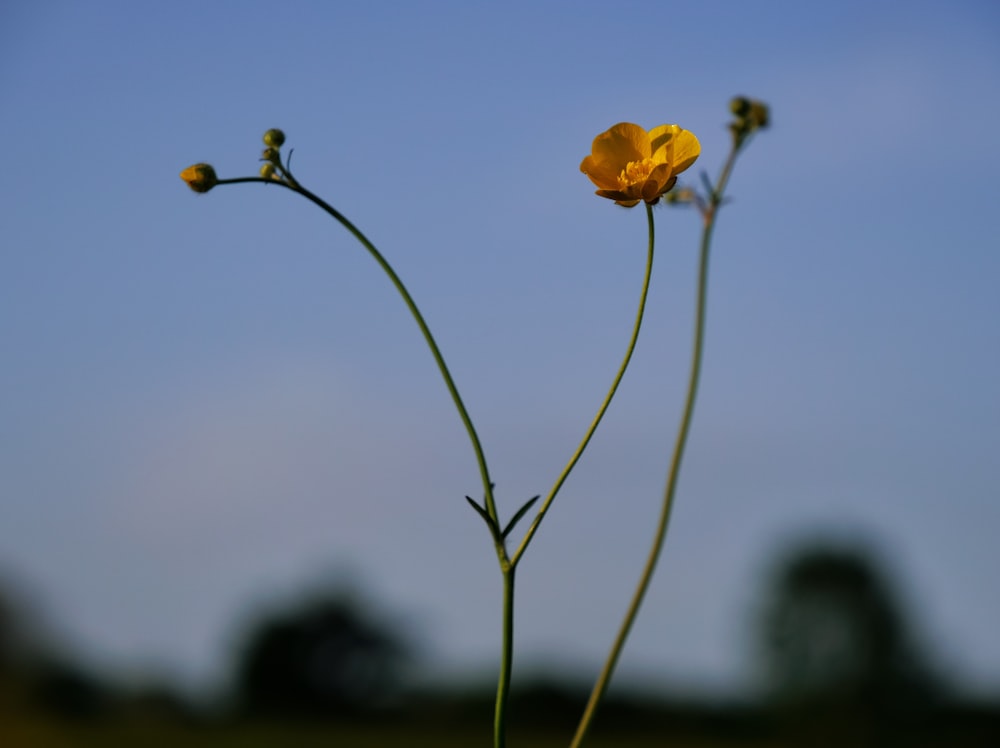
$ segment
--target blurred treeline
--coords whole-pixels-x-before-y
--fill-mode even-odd
[[[488,746],[494,694],[492,681],[429,686],[420,673],[433,670],[394,618],[373,613],[371,606],[346,588],[337,587],[263,613],[243,625],[226,692],[213,699],[197,699],[165,683],[123,684],[111,673],[98,672],[55,644],[15,589],[0,589],[0,748],[64,746],[361,746]],[[905,610],[878,556],[864,548],[809,542],[781,555],[774,564],[755,610],[748,613],[758,676],[756,686],[737,700],[654,695],[619,687],[601,708],[592,746],[923,746],[995,748],[1000,745],[1000,703],[972,702],[936,671],[931,654],[918,642],[912,614]],[[510,732],[512,746],[566,746],[586,700],[588,687],[553,675],[518,681],[515,673]]]

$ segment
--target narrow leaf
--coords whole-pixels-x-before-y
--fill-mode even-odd
[[[486,523],[492,534],[496,535],[496,526],[494,522],[490,517],[484,508],[483,508],[478,504],[469,496],[464,496],[468,502]]]
[[[707,195],[711,196],[714,195],[715,189],[707,172],[703,170],[700,174]]]
[[[540,495],[536,495],[522,506],[511,519],[501,534],[501,538],[505,539],[512,530],[516,524],[535,503],[540,497]]]

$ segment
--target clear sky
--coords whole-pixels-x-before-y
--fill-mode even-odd
[[[149,667],[203,685],[220,676],[239,615],[337,574],[352,574],[372,600],[404,618],[441,672],[493,666],[498,648],[500,576],[486,530],[461,497],[480,493],[473,453],[417,329],[383,275],[345,230],[292,193],[242,184],[197,197],[176,176],[188,163],[210,160],[224,177],[255,174],[264,129],[285,129],[298,179],[352,217],[396,265],[433,326],[486,445],[503,515],[550,486],[589,423],[625,347],[645,260],[645,215],[598,198],[578,167],[595,134],[620,121],[681,124],[702,139],[701,167],[715,174],[727,151],[727,100],[741,92],[770,102],[774,123],[740,160],[716,236],[703,387],[663,563],[622,664],[627,675],[734,689],[751,677],[747,652],[764,576],[782,543],[823,532],[872,543],[884,552],[923,637],[947,672],[979,691],[1000,692],[998,447],[1000,443],[999,223],[1000,7],[994,2],[386,2],[4,3],[0,12],[0,128],[6,143],[0,195],[0,574],[27,586],[62,635],[96,662],[129,670]],[[610,641],[648,543],[681,401],[690,335],[698,218],[692,211],[657,211],[658,255],[644,335],[620,396],[519,570],[517,668],[569,663],[595,669]]]

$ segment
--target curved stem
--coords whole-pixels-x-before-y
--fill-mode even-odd
[[[336,209],[292,179],[291,183],[257,177],[238,178],[218,180],[218,184],[229,184],[255,182],[281,186],[301,195],[315,204],[335,219],[359,241],[384,271],[400,294],[419,328],[433,356],[467,432],[474,451],[484,488],[486,511],[496,521],[497,514],[491,481],[483,448],[470,416],[466,408],[442,354],[419,308],[403,282],[386,259],[365,235],[352,223]],[[496,544],[498,556],[503,560],[506,554],[501,544]]]
[[[506,713],[512,672],[513,652],[513,635],[514,581],[516,568],[519,561],[556,496],[588,445],[610,404],[620,384],[635,349],[644,313],[650,282],[654,252],[654,220],[651,206],[646,204],[649,237],[646,267],[637,315],[624,359],[605,398],[584,437],[555,483],[515,552],[506,563],[501,555],[501,568],[504,580],[503,599],[503,627],[501,663],[495,709],[494,736],[494,748],[506,748]],[[506,553],[501,548],[497,553]]]
[[[727,158],[716,185],[709,197],[709,203],[704,210],[704,227],[700,246],[693,348],[685,403],[669,468],[664,495],[652,545],[638,583],[604,665],[596,682],[569,748],[579,748],[591,725],[597,709],[606,692],[623,648],[645,596],[658,562],[668,528],[681,466],[695,406],[703,357],[710,245],[718,208],[739,149],[734,147]]]
[[[648,231],[648,244],[646,268],[636,318],[624,358],[605,398],[579,445],[553,486],[524,536],[516,551],[511,557],[511,564],[515,567],[523,555],[559,491],[582,456],[607,410],[622,380],[635,349],[643,319],[650,283],[654,254],[655,235],[652,205],[646,204]]]

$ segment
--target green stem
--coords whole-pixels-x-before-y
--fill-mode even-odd
[[[359,241],[384,271],[400,294],[418,326],[434,358],[470,439],[476,458],[484,488],[486,509],[491,518],[498,522],[492,485],[483,448],[472,421],[441,352],[420,310],[403,282],[386,259],[365,235],[342,214],[315,194],[304,188],[292,179],[291,183],[257,177],[245,177],[219,180],[217,184],[229,184],[255,182],[281,186],[301,195],[315,204],[335,219]],[[501,544],[497,544],[497,551],[502,563],[506,554]]]
[[[494,736],[494,748],[506,748],[506,713],[512,672],[513,652],[513,639],[514,577],[517,564],[522,556],[559,491],[587,447],[610,404],[620,384],[635,349],[643,317],[650,283],[654,251],[654,223],[652,206],[646,204],[649,236],[646,267],[637,315],[624,359],[602,404],[581,442],[558,478],[517,549],[507,562],[501,557],[501,568],[504,580],[503,597],[503,627],[501,663],[495,709]],[[497,552],[506,554],[502,548]]]
[[[692,356],[685,402],[668,473],[666,486],[652,545],[638,583],[610,651],[591,693],[570,748],[579,748],[587,734],[599,706],[608,688],[619,658],[647,591],[658,562],[668,528],[681,466],[692,419],[699,384],[704,345],[708,272],[711,240],[718,208],[739,148],[734,146],[725,164],[715,187],[709,197],[709,203],[704,210],[704,227],[700,248],[696,300],[695,325]]]
[[[524,536],[516,551],[511,557],[511,565],[516,566],[531,541],[559,491],[582,456],[606,412],[622,380],[635,349],[639,335],[649,289],[654,255],[655,234],[652,205],[646,204],[648,231],[648,244],[646,268],[637,312],[632,332],[624,358],[608,392],[590,426],[579,445],[553,486]]]
[[[502,564],[503,578],[503,593],[502,652],[495,707],[494,732],[494,748],[506,748],[507,707],[512,676],[513,656],[513,643],[515,567],[509,564]]]

